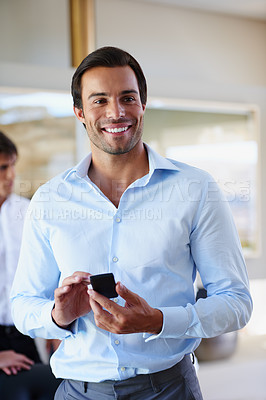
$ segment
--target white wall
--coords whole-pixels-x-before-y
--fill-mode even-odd
[[[239,18],[209,13],[202,13],[170,6],[154,4],[133,0],[97,0],[97,35],[97,45],[113,44],[129,50],[140,60],[148,77],[166,80],[166,75],[168,82],[174,80],[188,80],[194,82],[205,81],[215,83],[225,83],[251,85],[266,85],[266,75],[265,71],[266,61],[266,23]],[[161,88],[160,81],[157,81],[157,87]]]
[[[68,67],[70,64],[70,37],[69,26],[70,20],[68,6],[68,1],[64,0],[22,0],[1,0],[0,5],[0,61],[10,62],[58,67]]]
[[[121,47],[132,53],[140,62],[147,77],[149,95],[166,97],[248,103],[255,103],[260,107],[261,143],[262,155],[266,150],[266,22],[182,9],[172,6],[143,3],[139,0],[95,0],[96,8],[96,46],[113,45]],[[70,66],[70,56],[68,0],[0,0],[0,86],[12,86],[62,90],[69,90],[73,70]],[[266,212],[262,206],[262,254],[258,259],[248,260],[250,277],[266,277]],[[261,192],[262,205],[266,203],[266,157],[262,157]]]
[[[69,91],[70,82],[73,71],[70,67],[71,63],[70,22],[68,0],[0,0],[0,86],[60,90],[65,90]]]

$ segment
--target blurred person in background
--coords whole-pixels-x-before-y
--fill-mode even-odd
[[[22,334],[15,328],[11,314],[9,296],[18,262],[24,221],[25,215],[29,204],[29,200],[13,193],[15,177],[16,176],[15,169],[18,153],[16,146],[4,133],[0,132],[0,294],[0,396],[1,400],[48,400],[52,399],[57,383],[50,371],[50,366],[42,364],[38,350],[33,339]],[[51,389],[48,388],[50,394],[47,397],[47,385],[51,380]]]

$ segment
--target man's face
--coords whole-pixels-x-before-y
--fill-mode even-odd
[[[15,176],[15,165],[17,158],[16,154],[8,155],[0,153],[0,200],[4,200],[12,193],[14,184]]]
[[[143,127],[143,118],[145,107],[141,102],[140,97],[137,79],[134,72],[128,65],[124,67],[97,67],[86,71],[82,77],[81,83],[81,87],[83,110],[74,109],[75,113],[79,120],[85,124],[92,145],[105,152],[111,154],[123,154],[132,150],[141,139]]]

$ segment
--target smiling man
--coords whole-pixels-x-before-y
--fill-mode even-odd
[[[146,81],[139,63],[127,52],[113,47],[103,47],[88,55],[76,70],[72,80],[72,92],[75,114],[85,127],[91,144],[91,152],[75,167],[54,178],[38,190],[31,202],[25,228],[19,265],[12,292],[13,315],[18,328],[28,335],[62,339],[62,343],[50,360],[55,375],[64,379],[55,396],[55,400],[72,399],[110,400],[114,399],[149,400],[156,399],[175,400],[202,399],[200,388],[190,356],[204,337],[211,337],[243,327],[250,318],[252,306],[246,269],[239,240],[229,208],[215,182],[206,172],[173,160],[163,158],[142,141],[143,121],[147,97]],[[91,275],[111,273],[115,276],[117,297],[110,299],[88,287]],[[197,270],[208,293],[208,298],[195,301],[194,282]]]

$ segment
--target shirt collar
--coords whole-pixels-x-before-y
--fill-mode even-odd
[[[180,171],[180,169],[170,160],[162,156],[152,149],[149,145],[145,144],[145,146],[147,150],[149,160],[149,164],[150,176],[156,169],[161,170],[169,170]]]
[[[90,153],[82,159],[76,166],[69,170],[64,179],[67,180],[69,176],[76,172],[76,174],[78,177],[83,178],[87,176],[88,171],[91,161],[91,153]]]
[[[149,175],[151,176],[155,170],[169,170],[180,171],[180,169],[170,160],[162,156],[153,150],[149,145],[145,144],[147,150],[149,163]],[[88,171],[91,161],[92,157],[90,153],[80,161],[76,166],[69,170],[65,177],[65,181],[74,171],[78,177],[83,178],[87,176]]]

